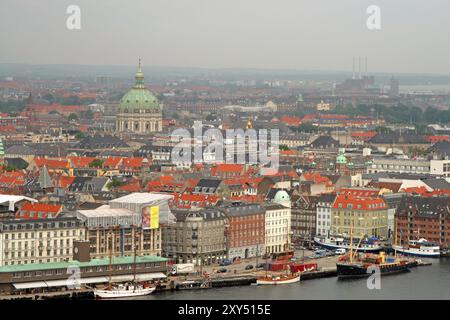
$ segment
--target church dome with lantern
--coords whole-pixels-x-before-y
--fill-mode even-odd
[[[121,132],[146,133],[162,131],[162,107],[153,93],[144,86],[144,76],[141,64],[141,60],[139,60],[139,65],[135,77],[135,84],[121,99],[119,103],[116,125],[116,131]]]

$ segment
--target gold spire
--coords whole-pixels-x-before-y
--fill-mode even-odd
[[[138,69],[135,76],[136,82],[134,87],[137,88],[144,88],[144,75],[142,69],[142,64],[141,57],[139,57],[138,68]]]
[[[247,123],[246,128],[247,129],[251,129],[253,128],[252,117],[250,117]]]

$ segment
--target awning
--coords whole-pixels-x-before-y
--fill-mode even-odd
[[[152,280],[157,279],[164,279],[168,277],[163,273],[159,272],[161,273],[140,274],[137,274],[136,276],[137,280],[142,281]]]
[[[42,281],[37,281],[35,282],[17,283],[13,283],[13,286],[17,289],[27,289],[38,288],[47,287],[47,286],[46,282]]]
[[[136,281],[145,281],[157,279],[165,279],[166,277],[167,276],[163,273],[150,273],[148,274],[137,274],[136,277]],[[121,275],[119,276],[112,276],[112,282],[117,282],[132,281],[134,276],[132,275]]]
[[[108,277],[92,277],[88,278],[81,278],[80,281],[81,284],[100,283],[105,282],[109,282]]]
[[[45,281],[48,287],[53,287],[70,286],[75,286],[77,285],[77,281],[75,280],[66,279],[62,280],[59,280]],[[78,283],[79,285],[79,282]]]

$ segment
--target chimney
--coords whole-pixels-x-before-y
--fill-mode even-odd
[[[355,57],[353,57],[352,73],[352,79],[355,79]]]
[[[359,55],[359,79],[361,79],[361,58]]]
[[[368,77],[367,64],[367,55],[365,58],[365,76]]]

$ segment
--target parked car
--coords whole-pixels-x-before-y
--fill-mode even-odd
[[[254,268],[253,265],[250,264],[246,266],[245,269],[246,270],[250,270]]]
[[[346,249],[343,248],[339,248],[335,250],[335,253],[338,255],[342,255],[346,253]]]
[[[266,264],[264,263],[258,263],[256,266],[257,269],[261,269],[266,267]]]
[[[221,266],[226,266],[232,264],[232,261],[228,260],[229,259],[225,259],[223,260],[218,264]]]
[[[225,268],[221,268],[217,270],[217,273],[226,273],[227,271],[227,269]]]

